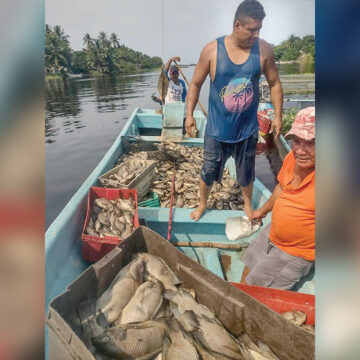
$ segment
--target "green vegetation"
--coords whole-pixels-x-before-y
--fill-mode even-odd
[[[295,117],[299,109],[293,108],[292,108],[284,111],[283,110],[282,119],[282,134],[284,135],[290,130]]]
[[[162,61],[160,57],[151,57],[138,51],[129,48],[122,44],[114,32],[108,37],[105,32],[101,32],[96,39],[87,34],[83,37],[84,48],[80,51],[73,51],[70,46],[69,36],[65,34],[63,29],[57,25],[52,28],[46,24],[45,37],[45,68],[46,74],[65,76],[69,73],[76,74],[93,74],[97,75],[112,74],[124,74],[133,73],[160,67],[162,65]]]
[[[315,59],[315,35],[307,35],[302,38],[292,35],[289,38],[278,45],[273,47],[276,61],[292,61],[296,60],[304,62],[313,62]]]

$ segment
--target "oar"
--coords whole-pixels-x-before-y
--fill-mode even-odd
[[[174,61],[180,72],[185,81],[189,88],[190,85],[183,72],[177,62],[174,59]],[[198,103],[205,116],[206,117],[207,117],[207,113],[202,105],[200,101],[198,101]]]
[[[174,164],[173,173],[172,184],[170,202],[169,216],[168,229],[167,240],[170,241],[171,239],[172,222],[173,206],[174,197],[175,183],[175,162]]]
[[[219,243],[215,242],[192,242],[176,241],[172,240],[171,243],[176,246],[181,247],[194,247],[213,248],[228,249],[237,250],[241,250],[246,248],[250,245],[246,243],[238,244]]]

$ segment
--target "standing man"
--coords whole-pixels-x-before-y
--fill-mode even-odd
[[[179,78],[179,72],[178,68],[175,64],[171,65],[172,61],[181,61],[180,57],[173,57],[168,60],[163,69],[163,70],[168,78],[169,82],[167,94],[165,98],[165,103],[185,102],[187,92],[185,82]],[[162,98],[157,98],[154,94],[151,98],[155,101],[161,104],[162,102]]]
[[[199,220],[206,208],[207,200],[214,181],[220,183],[225,163],[229,157],[233,156],[236,164],[237,180],[240,183],[244,199],[244,210],[248,217],[252,217],[252,191],[255,178],[255,156],[258,133],[257,111],[259,102],[259,78],[263,72],[269,84],[271,97],[275,112],[275,117],[271,129],[276,131],[277,137],[281,134],[282,122],[281,116],[283,99],[282,89],[277,70],[273,51],[270,45],[263,40],[259,39],[259,34],[265,14],[263,7],[257,0],[245,0],[239,6],[236,12],[233,24],[233,31],[231,35],[221,37],[211,42],[203,48],[190,85],[187,100],[186,121],[185,125],[186,131],[190,136],[196,126],[193,112],[199,98],[200,89],[208,74],[210,75],[209,111],[205,133],[204,144],[204,164],[201,172],[200,187],[200,204],[190,215],[193,220]]]

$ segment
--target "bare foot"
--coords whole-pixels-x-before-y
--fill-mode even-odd
[[[202,206],[198,206],[195,210],[190,213],[190,218],[196,221],[198,221],[200,219],[206,208],[207,207]]]

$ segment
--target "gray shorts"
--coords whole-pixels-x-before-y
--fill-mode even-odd
[[[304,276],[308,274],[314,265],[314,262],[288,254],[278,248],[269,240],[269,236],[271,224],[269,223],[253,241],[245,253],[243,259],[244,264],[251,270],[245,280],[247,284],[286,290],[291,290],[296,283]]]

